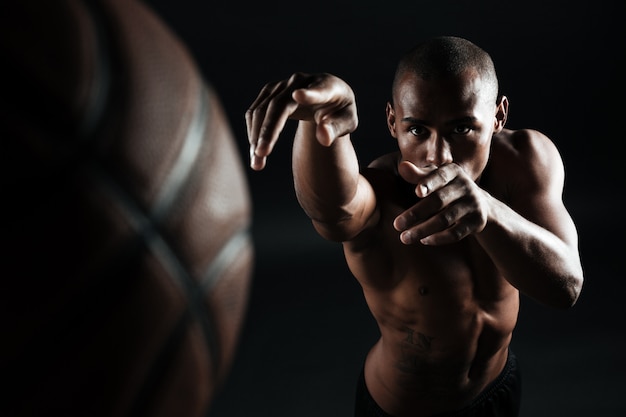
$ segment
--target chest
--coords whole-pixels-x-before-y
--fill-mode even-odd
[[[476,291],[481,288],[493,290],[498,287],[497,283],[501,280],[493,263],[474,237],[469,236],[454,244],[430,246],[420,244],[410,245],[403,244],[400,239],[400,233],[392,227],[394,219],[401,213],[417,201],[399,197],[389,198],[379,205],[380,217],[376,225],[356,242],[346,248],[346,258],[353,273],[361,283],[382,290],[390,290],[399,286],[410,288],[416,291],[443,292],[453,289],[460,293],[476,295]]]

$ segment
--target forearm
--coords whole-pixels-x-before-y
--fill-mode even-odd
[[[573,243],[576,239],[571,238],[569,244],[553,233],[525,219],[503,203],[494,199],[491,204],[491,212],[487,224],[481,233],[476,235],[479,242],[489,255],[502,275],[514,286],[527,295],[547,305],[562,308],[570,307],[576,302],[582,286],[583,276],[577,249]],[[571,224],[570,235],[576,231]]]
[[[338,138],[328,147],[321,145],[315,136],[316,125],[312,122],[301,121],[298,126],[293,146],[292,163],[296,195],[300,204],[308,216],[314,221],[324,223],[337,223],[349,218],[353,215],[353,208],[351,204],[354,200],[360,179],[358,161],[348,134]]]

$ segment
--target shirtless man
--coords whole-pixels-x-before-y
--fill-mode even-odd
[[[583,282],[576,227],[563,204],[564,166],[553,141],[537,131],[505,129],[509,100],[498,93],[498,83],[492,60],[486,52],[468,41],[457,37],[438,37],[417,45],[400,60],[386,111],[388,128],[400,151],[380,157],[366,167],[360,168],[350,138],[358,123],[354,93],[347,83],[332,75],[297,73],[283,81],[266,84],[246,114],[253,170],[262,170],[288,119],[299,120],[293,146],[293,172],[297,199],[321,236],[342,243],[347,263],[363,289],[364,296],[380,330],[380,338],[368,353],[357,395],[355,415],[409,417],[444,415],[481,416],[518,416],[521,386],[516,360],[509,346],[518,315],[520,291],[540,302],[558,308],[568,308],[577,301]]]

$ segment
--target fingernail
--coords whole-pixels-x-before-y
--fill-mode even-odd
[[[423,185],[419,185],[418,188],[421,196],[424,197],[428,192],[428,187],[422,184]]]
[[[259,170],[263,168],[265,162],[265,158],[254,155],[251,159],[251,164],[250,162],[251,167],[255,170]]]
[[[403,218],[397,218],[394,222],[394,226],[396,230],[401,231],[403,231],[406,227],[406,220]]]

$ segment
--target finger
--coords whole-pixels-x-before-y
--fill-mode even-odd
[[[272,151],[278,139],[280,133],[283,129],[289,117],[297,107],[297,103],[291,99],[291,95],[284,91],[275,95],[269,101],[265,110],[262,120],[259,120],[260,124],[255,151],[254,154],[259,157],[267,157]]]
[[[469,211],[467,207],[461,204],[455,204],[448,207],[426,220],[402,232],[400,236],[401,241],[406,244],[414,244],[418,243],[427,244],[439,244],[455,242],[467,236],[471,231],[476,222],[473,222],[471,216],[468,215]]]
[[[457,178],[460,174],[461,169],[457,164],[452,163],[448,164],[442,165],[430,172],[418,182],[416,189],[416,194],[421,197],[425,197],[433,192],[446,186]]]
[[[265,162],[264,158],[255,158],[255,153],[258,141],[259,133],[260,129],[265,117],[267,102],[272,95],[276,90],[276,88],[279,83],[269,83],[264,86],[257,97],[248,109],[245,114],[248,139],[250,146],[250,164],[253,169],[258,170],[263,169]]]
[[[438,212],[424,221],[407,229],[407,236],[410,236],[413,241],[422,239],[433,234],[441,232],[453,226],[466,214],[466,211],[461,204],[454,204]]]
[[[417,215],[417,211],[414,207],[410,209],[406,210],[395,218],[393,224],[394,229],[399,232],[403,232],[413,225],[419,222]]]
[[[443,227],[447,227],[459,217],[454,214],[461,208],[465,206],[465,201],[464,197],[467,193],[467,189],[462,181],[454,181],[441,188],[430,192],[415,204],[397,216],[394,220],[393,225],[396,230],[401,232],[406,230],[436,216],[443,216],[446,222],[442,222]],[[451,210],[447,213],[445,210]]]
[[[297,105],[291,98],[288,92],[288,85],[283,81],[266,86],[260,94],[246,114],[246,118],[249,132],[250,150],[250,164],[253,169],[260,170],[264,168],[268,157],[278,139],[280,133],[284,127],[289,115]]]
[[[465,223],[460,223],[440,232],[432,234],[420,239],[418,243],[431,246],[451,244],[459,241],[471,234],[471,228]]]
[[[251,150],[250,162],[250,166],[253,170],[258,171],[265,169],[267,157],[262,157],[256,156]]]
[[[441,231],[429,234],[418,241],[425,245],[443,245],[458,242],[471,234],[478,233],[484,229],[484,222],[481,221],[481,217],[470,212],[466,215],[461,217],[459,220],[449,227]]]
[[[272,94],[276,90],[277,82],[273,83],[269,83],[264,86],[256,98],[245,113],[245,117],[249,142],[256,144],[258,137],[258,133],[260,126],[259,120],[263,119],[267,100]]]

